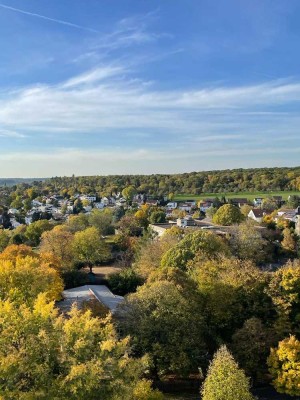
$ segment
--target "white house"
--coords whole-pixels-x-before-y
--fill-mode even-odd
[[[94,208],[99,209],[103,209],[104,208],[104,204],[100,202],[95,202],[94,204]]]
[[[95,202],[97,198],[96,197],[95,195],[81,195],[80,198],[80,200],[86,200],[90,202],[91,203]]]
[[[195,226],[196,224],[194,219],[190,216],[187,216],[183,218],[178,218],[177,221],[177,226],[181,227],[182,228],[190,227],[191,226]]]
[[[169,210],[173,210],[177,208],[177,202],[169,202],[168,204],[167,202],[166,209]]]
[[[255,220],[257,222],[261,223],[265,214],[263,210],[258,208],[254,208],[256,209],[252,209],[248,214],[248,218]]]
[[[19,210],[14,208],[10,208],[8,211],[8,214],[14,215],[19,213]]]
[[[255,207],[261,207],[261,206],[263,202],[263,198],[261,197],[256,197],[258,198],[254,198],[253,203]]]

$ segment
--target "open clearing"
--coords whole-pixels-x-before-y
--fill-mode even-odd
[[[248,200],[252,200],[257,197],[279,196],[283,196],[283,200],[287,200],[290,195],[300,195],[300,191],[271,191],[267,192],[249,192],[227,193],[203,193],[199,195],[187,194],[179,194],[174,196],[174,200],[176,201],[197,200],[201,200],[207,198],[212,198],[225,196],[227,199],[234,198],[247,198]]]

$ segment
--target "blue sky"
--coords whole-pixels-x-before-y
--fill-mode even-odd
[[[300,0],[191,0],[187,1],[175,0],[50,0],[0,0],[0,177],[39,177],[61,175],[167,173],[245,167],[280,166],[295,166],[300,164],[300,64]]]

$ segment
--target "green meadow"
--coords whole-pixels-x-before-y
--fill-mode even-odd
[[[300,191],[271,191],[267,192],[249,192],[227,193],[203,193],[199,195],[187,194],[179,194],[174,196],[174,201],[179,201],[194,200],[198,201],[207,198],[212,198],[225,196],[227,199],[236,198],[247,198],[248,200],[252,200],[257,197],[280,196],[282,196],[283,200],[287,200],[290,195],[300,195]]]

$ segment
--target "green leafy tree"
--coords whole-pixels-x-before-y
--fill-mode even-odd
[[[213,222],[220,225],[224,225],[226,226],[236,224],[242,222],[244,218],[239,208],[231,204],[226,204],[222,206],[216,211],[216,212],[213,217]]]
[[[253,317],[247,320],[246,320],[242,328],[238,329],[233,336],[231,347],[233,354],[240,366],[244,369],[248,376],[250,376],[254,378],[256,382],[262,382],[266,381],[268,369],[266,361],[270,351],[270,347],[276,343],[276,336],[271,328],[265,326],[260,319]]]
[[[135,187],[131,185],[126,187],[122,190],[122,195],[128,202],[133,200],[133,198],[137,193],[137,191]]]
[[[100,235],[103,235],[112,234],[114,231],[112,224],[113,217],[113,213],[112,211],[108,209],[102,210],[93,209],[91,213],[88,218],[89,225],[97,228],[99,232]]]
[[[21,196],[16,196],[16,198],[12,201],[10,207],[11,205],[11,208],[19,209],[22,208],[23,205],[22,198]]]
[[[136,293],[128,295],[125,302],[118,311],[118,315],[122,331],[131,336],[133,341],[133,347],[137,355],[148,354],[152,362],[152,372],[161,376],[171,372],[182,374],[187,374],[200,365],[206,350],[201,335],[203,331],[203,321],[198,312],[197,304],[190,295],[176,284],[165,280],[160,280],[141,286]]]
[[[112,292],[118,295],[124,296],[126,294],[135,292],[138,286],[142,285],[144,281],[132,268],[124,268],[119,272],[112,274],[108,277],[108,285]]]
[[[286,206],[292,209],[296,209],[299,205],[300,207],[300,196],[298,195],[290,195],[287,203]]]
[[[207,376],[202,387],[201,394],[202,392],[202,400],[254,400],[254,398],[251,394],[249,380],[246,376],[243,370],[240,369],[231,354],[227,349],[226,346],[222,346],[215,355],[210,365]]]
[[[269,370],[273,378],[273,384],[278,392],[288,394],[292,396],[300,396],[300,343],[295,336],[291,336],[283,340],[279,343],[277,348],[272,348],[268,361]]]
[[[10,240],[10,236],[7,230],[1,229],[0,230],[0,252],[2,252],[8,245]]]
[[[80,214],[75,216],[70,216],[66,224],[66,229],[72,233],[74,233],[85,230],[89,225],[88,218],[88,216],[84,214]]]
[[[149,218],[150,222],[150,223],[154,224],[159,223],[165,223],[166,221],[166,215],[164,211],[155,211],[151,213]]]
[[[75,200],[74,204],[73,209],[74,214],[79,214],[82,210],[83,212],[83,205],[82,201],[78,198],[79,199]]]
[[[30,198],[28,198],[24,200],[23,203],[23,207],[26,212],[30,210],[31,210],[32,204],[32,202]]]
[[[104,240],[100,238],[98,230],[94,227],[90,227],[82,231],[75,233],[73,243],[73,250],[78,260],[82,262],[90,268],[90,272],[92,272],[92,267],[97,262],[102,262],[108,260],[110,256],[110,251],[109,247]]]
[[[254,316],[263,320],[270,319],[274,312],[274,308],[270,298],[265,292],[268,284],[268,275],[258,268],[251,261],[232,258],[219,257],[221,258],[205,261],[201,260],[195,263],[192,270],[188,272],[198,285],[198,290],[205,300],[205,313],[210,332],[210,339],[213,349],[219,341],[229,341],[236,330],[241,327],[246,320]]]
[[[176,245],[167,252],[164,255],[161,261],[161,267],[176,267],[184,270],[187,269],[189,263],[191,264],[196,257],[209,258],[213,258],[222,254],[228,254],[229,250],[224,240],[215,234],[204,230],[198,230],[187,235]]]
[[[25,235],[27,239],[32,246],[38,246],[40,242],[41,237],[44,232],[49,231],[53,228],[53,226],[49,221],[45,220],[39,220],[37,221],[32,223],[27,227]]]

